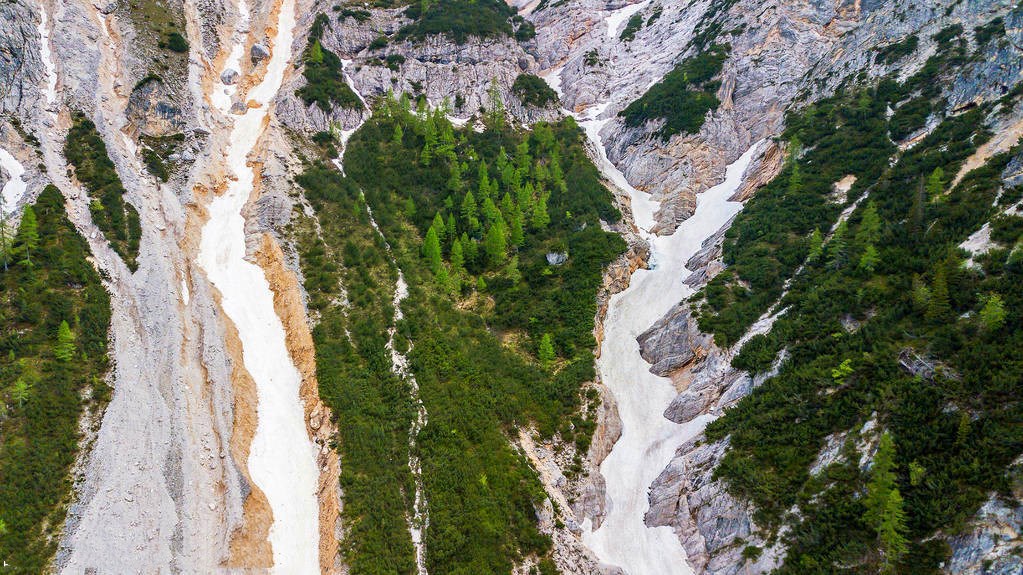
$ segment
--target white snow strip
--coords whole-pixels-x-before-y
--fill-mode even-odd
[[[27,189],[27,183],[24,179],[25,170],[22,164],[12,155],[6,150],[0,147],[0,164],[10,179],[3,185],[2,192],[2,204],[0,214],[4,219],[14,212]]]
[[[41,20],[37,30],[40,36],[40,49],[41,59],[44,65],[45,73],[47,82],[44,92],[48,106],[52,105],[56,99],[56,91],[57,79],[55,65],[52,58],[49,35],[48,22],[48,17],[45,6],[40,3]]]
[[[651,269],[635,271],[627,289],[611,298],[605,322],[605,336],[598,365],[602,379],[616,399],[623,428],[622,435],[600,467],[605,479],[609,513],[599,528],[592,531],[584,524],[583,542],[604,562],[622,567],[629,575],[687,575],[691,573],[684,548],[670,527],[647,528],[644,517],[649,508],[648,488],[670,461],[679,445],[700,432],[713,417],[705,414],[684,425],[679,425],[663,417],[663,412],[678,393],[670,380],[653,374],[640,354],[637,337],[693,291],[681,281],[689,274],[684,265],[701,247],[705,239],[712,235],[742,209],[742,203],[728,201],[740,185],[743,175],[760,147],[758,142],[727,168],[725,180],[697,196],[697,207],[693,216],[683,222],[672,236],[656,236],[646,231],[652,226],[657,203],[627,183],[623,174],[608,161],[598,131],[606,120],[591,120],[582,123],[599,153],[599,167],[607,177],[629,193],[637,225],[651,245]]]
[[[650,2],[647,0],[646,1],[626,6],[611,12],[605,19],[608,35],[612,40],[616,39],[619,28],[633,15],[643,9]]]
[[[228,168],[233,172],[224,194],[213,199],[208,208],[209,219],[202,229],[198,262],[221,295],[221,305],[236,327],[241,341],[244,366],[257,386],[258,420],[247,463],[251,478],[267,497],[273,516],[269,536],[274,562],[272,572],[286,574],[318,573],[319,528],[317,499],[318,477],[314,447],[306,430],[303,404],[299,395],[301,377],[287,349],[284,328],[275,311],[272,291],[262,269],[246,260],[245,221],[241,212],[253,193],[255,174],[247,164],[247,157],[263,134],[270,103],[280,88],[290,59],[295,23],[295,0],[284,0],[281,7],[271,56],[262,82],[249,91],[246,98],[257,106],[247,108],[244,114],[234,116],[226,155]],[[239,4],[242,25],[247,26],[248,10],[243,0]],[[236,30],[232,59],[245,37]],[[236,59],[227,61],[228,66],[238,63]]]

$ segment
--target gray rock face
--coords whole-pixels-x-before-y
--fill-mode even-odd
[[[262,44],[258,43],[253,45],[250,49],[250,57],[253,63],[257,63],[270,57],[270,52],[268,48]]]
[[[185,125],[180,109],[174,104],[163,82],[158,79],[151,79],[134,89],[129,97],[126,113],[129,120],[141,133],[150,136],[163,136],[180,132]]]
[[[555,266],[564,264],[568,259],[568,254],[563,252],[551,252],[546,254],[545,258],[549,265]]]
[[[943,568],[946,573],[957,575],[1015,575],[1023,572],[1023,559],[1018,552],[1023,546],[1023,507],[1020,503],[1020,493],[1017,493],[1013,501],[1006,501],[994,495],[985,503],[975,517],[972,525],[964,534],[948,539],[953,553]]]
[[[637,338],[643,358],[652,364],[650,371],[661,376],[666,376],[692,362],[695,358],[703,356],[711,341],[711,337],[700,333],[696,322],[687,303],[683,302],[675,306],[670,312]]]
[[[222,83],[229,86],[234,85],[238,78],[239,74],[236,70],[232,69],[226,69],[221,73],[220,78]]]
[[[38,48],[39,36],[36,28],[38,24],[38,16],[28,3],[14,2],[0,3],[0,116],[13,113],[23,106],[31,106],[38,92],[38,87],[43,81],[43,69]]]

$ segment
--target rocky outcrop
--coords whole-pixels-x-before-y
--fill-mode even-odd
[[[704,573],[710,575],[729,575],[766,573],[779,566],[783,557],[783,551],[776,547],[770,547],[759,537],[756,526],[751,519],[752,508],[729,495],[720,482],[713,480],[713,471],[727,449],[727,441],[703,443],[701,438],[694,438],[677,449],[676,456],[655,482],[650,494],[650,510],[647,515],[648,526],[673,526],[684,543],[689,563],[695,573]],[[748,560],[743,557],[743,550],[750,546],[759,547],[762,551],[756,560]]]
[[[665,316],[637,338],[640,346],[641,354],[646,361],[652,364],[650,371],[661,376],[670,376],[673,372],[706,355],[706,350],[711,341],[710,337],[701,333],[687,303],[683,302],[677,305]]]
[[[1018,488],[1011,499],[1005,499],[993,494],[975,516],[963,534],[948,538],[952,551],[951,557],[944,565],[944,572],[954,575],[1011,575],[1023,572],[1023,559],[1018,552],[1023,546],[1023,503],[1023,493]]]

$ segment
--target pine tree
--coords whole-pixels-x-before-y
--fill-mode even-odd
[[[788,182],[788,194],[796,194],[802,189],[802,179],[798,163],[793,163]]]
[[[490,184],[490,180],[488,172],[488,168],[486,162],[481,162],[478,169],[478,196],[480,201],[483,201],[490,197],[491,193]]]
[[[415,202],[411,196],[404,201],[404,205],[403,210],[405,217],[410,220],[415,216],[416,212],[416,207]]]
[[[505,123],[505,108],[501,97],[499,85],[497,79],[493,78],[491,82],[491,86],[489,92],[489,99],[490,111],[489,126],[496,131],[500,131],[504,129]]]
[[[809,238],[809,252],[807,257],[807,261],[812,264],[817,262],[823,254],[823,237],[819,228],[816,228]]]
[[[505,232],[502,228],[501,224],[495,223],[488,228],[484,241],[484,249],[487,259],[487,263],[494,267],[498,267],[505,262],[507,246]]]
[[[890,493],[896,488],[895,465],[895,449],[894,442],[890,434],[886,432],[880,438],[878,449],[874,457],[870,480],[867,487],[867,494],[864,500],[865,511],[864,521],[876,530],[882,524],[888,504]]]
[[[511,216],[510,227],[510,240],[513,245],[520,248],[524,243],[524,238],[523,219],[521,213],[516,209]]]
[[[478,218],[478,210],[476,201],[471,190],[466,193],[461,206],[461,216],[467,227],[471,231],[475,231],[479,229],[480,225]]]
[[[871,274],[875,271],[876,267],[879,262],[879,255],[876,249],[872,244],[868,244],[865,248],[858,265],[858,268],[866,273]]]
[[[927,180],[926,188],[927,196],[932,200],[938,198],[942,193],[944,189],[944,170],[939,166],[931,173]]]
[[[442,245],[443,245],[445,241],[446,231],[446,226],[445,221],[443,217],[440,212],[437,212],[431,224],[431,228],[435,229],[439,240]]]
[[[26,377],[22,376],[16,380],[11,389],[11,396],[13,400],[18,402],[19,407],[23,407],[24,403],[28,400],[31,394],[31,390],[32,386]]]
[[[930,295],[926,313],[926,318],[936,322],[940,322],[947,319],[951,311],[947,283],[945,266],[939,265],[935,272],[930,291]]]
[[[462,177],[462,171],[460,163],[456,161],[450,162],[449,175],[446,185],[446,188],[450,191],[455,193],[460,192],[463,186]]]
[[[544,193],[537,202],[533,212],[532,222],[531,222],[534,229],[541,230],[546,229],[550,222],[550,217],[547,210],[547,201],[550,194]]]
[[[402,146],[403,144],[404,132],[400,124],[396,123],[392,136],[392,143],[398,146]]]
[[[542,337],[538,349],[538,356],[542,365],[545,367],[549,367],[553,362],[556,357],[552,337],[550,333],[545,333]]]
[[[427,233],[424,243],[423,250],[423,255],[427,260],[431,270],[434,274],[438,274],[443,267],[440,242],[436,228],[431,226]]]
[[[847,222],[844,220],[839,224],[828,243],[826,249],[828,266],[834,269],[840,268],[845,265],[847,258],[847,243],[846,239],[847,227]]]
[[[483,202],[482,211],[485,221],[489,224],[496,222],[501,215],[501,212],[491,198],[487,197]]]
[[[513,256],[509,261],[509,262],[505,269],[505,275],[512,285],[517,285],[522,279],[522,275],[518,268],[518,256]]]
[[[530,153],[528,140],[524,140],[516,146],[515,159],[515,165],[521,176],[528,176],[532,160]]]
[[[308,62],[315,65],[322,64],[324,60],[324,55],[322,47],[319,40],[317,38],[309,48],[307,59]]]
[[[469,238],[467,234],[463,232],[460,241],[462,245],[464,253],[464,258],[466,266],[474,264],[478,261],[478,254],[479,250],[477,242]]]
[[[894,488],[889,492],[885,502],[880,523],[876,528],[883,553],[883,560],[881,572],[885,574],[895,573],[895,568],[900,558],[906,553],[908,546],[905,534],[907,530],[905,523],[905,513],[903,507],[903,500],[898,489]]]
[[[435,125],[431,116],[428,116],[424,123],[424,147],[421,153],[420,158],[421,163],[425,166],[429,166],[431,164],[437,144],[437,137]]]
[[[64,362],[71,361],[74,357],[76,349],[75,346],[75,337],[66,321],[62,321],[59,326],[57,334],[57,342],[54,350],[54,354],[57,359]]]
[[[457,224],[453,214],[449,213],[446,224],[445,235],[445,239],[450,242],[455,240],[457,236]]]
[[[451,246],[450,260],[453,270],[456,274],[462,270],[464,265],[464,256],[462,242],[457,237]]]
[[[982,298],[983,306],[979,313],[979,317],[982,325],[988,331],[996,331],[1004,324],[1006,317],[1006,313],[1003,301],[999,294],[994,293]]]
[[[875,244],[880,240],[880,230],[881,222],[874,202],[870,200],[863,212],[860,225],[856,235],[856,240],[860,245]]]
[[[37,219],[33,207],[30,205],[25,207],[19,227],[18,233],[16,237],[16,241],[18,245],[17,249],[24,254],[26,263],[31,267],[31,253],[37,249],[39,241]]]

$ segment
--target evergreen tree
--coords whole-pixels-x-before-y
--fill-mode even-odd
[[[864,210],[859,228],[856,235],[856,240],[860,245],[875,244],[880,240],[880,230],[881,222],[874,202],[870,200]]]
[[[478,196],[480,201],[483,201],[490,197],[491,193],[490,184],[490,179],[488,173],[488,168],[486,162],[480,162],[477,175],[478,181]]]
[[[560,164],[560,156],[555,148],[551,153],[549,170],[552,186],[563,192],[567,191],[567,185],[564,178],[564,174]]]
[[[76,350],[75,343],[75,337],[70,328],[66,320],[60,323],[57,334],[57,342],[53,352],[55,356],[59,361],[67,362],[73,359]]]
[[[449,176],[445,187],[450,191],[456,193],[462,190],[463,185],[461,164],[457,161],[451,161],[449,169]]]
[[[413,198],[410,196],[404,201],[404,205],[403,210],[405,217],[410,220],[415,216],[416,212],[416,206]]]
[[[895,473],[895,451],[894,442],[889,433],[885,432],[880,439],[878,450],[875,455],[864,503],[865,508],[864,521],[878,533],[879,542],[884,555],[884,564],[888,566],[893,565],[905,550],[905,520],[902,508],[902,500],[898,492]]]
[[[552,337],[550,333],[545,333],[542,337],[538,349],[538,356],[542,365],[545,367],[549,367],[553,362],[556,357]]]
[[[876,249],[872,244],[868,244],[865,248],[858,265],[858,268],[866,273],[871,274],[875,271],[876,267],[879,262],[879,255]]]
[[[30,205],[25,207],[19,227],[18,233],[16,237],[17,249],[24,254],[26,263],[31,266],[31,253],[37,249],[39,240],[37,219],[33,207]]]
[[[436,228],[431,226],[427,233],[424,243],[423,250],[423,255],[427,260],[431,270],[434,274],[438,274],[443,267],[440,242]]]
[[[505,262],[507,246],[505,232],[499,222],[489,227],[485,236],[484,243],[484,251],[489,265],[493,267],[498,267]]]
[[[528,140],[524,140],[516,146],[515,161],[516,168],[522,177],[528,176],[532,160],[530,153]]]
[[[442,215],[438,211],[433,219],[431,227],[435,229],[439,240],[442,245],[446,241],[446,226],[445,221]]]
[[[541,230],[546,229],[550,222],[550,217],[547,210],[547,201],[550,194],[544,193],[539,199],[536,204],[533,213],[532,222],[531,222],[534,229]]]
[[[460,239],[456,238],[451,246],[450,260],[453,270],[456,274],[463,269],[464,263],[464,256],[462,243]]]
[[[939,166],[931,173],[927,180],[926,188],[927,196],[933,200],[939,197],[942,193],[944,189],[944,170]]]
[[[31,388],[32,386],[27,377],[22,376],[16,380],[11,389],[11,398],[18,403],[19,407],[23,407],[24,403],[28,400],[31,394]]]
[[[496,222],[501,215],[500,211],[490,197],[487,197],[483,202],[482,211],[485,221],[489,224]]]
[[[939,265],[935,272],[930,291],[926,315],[927,319],[937,322],[945,321],[951,313],[945,266]]]
[[[788,182],[788,194],[796,194],[802,189],[802,179],[798,163],[793,163]]]
[[[523,218],[521,214],[518,210],[515,210],[511,216],[510,227],[510,240],[513,245],[520,248],[524,243],[524,239]]]
[[[809,238],[809,252],[807,257],[807,261],[812,264],[820,260],[820,259],[823,254],[823,237],[819,228],[816,228]]]
[[[507,215],[511,215],[515,209],[514,201],[513,201],[510,193],[505,192],[501,198],[500,207],[501,213]]]
[[[464,231],[460,239],[460,243],[462,244],[466,266],[474,264],[478,261],[478,253],[479,249],[476,241],[470,239]]]
[[[322,47],[319,40],[317,39],[310,45],[307,57],[308,63],[315,65],[322,64],[324,60],[324,55]]]
[[[454,241],[457,236],[457,226],[456,221],[453,214],[449,213],[446,224],[445,237],[446,241]]]
[[[437,144],[437,138],[436,127],[431,116],[428,116],[424,123],[424,147],[421,153],[420,158],[421,163],[425,166],[429,166],[431,164]]]
[[[499,85],[497,79],[493,78],[491,82],[491,86],[489,92],[490,107],[489,122],[489,127],[497,131],[503,130],[505,126],[505,108],[501,97]]]
[[[479,229],[480,225],[478,218],[478,210],[476,201],[471,190],[466,193],[461,206],[461,215],[464,222],[469,230],[474,232]]]
[[[990,295],[982,298],[983,306],[979,314],[980,321],[986,330],[991,331],[996,331],[1004,324],[1006,317],[1006,313],[1003,301],[999,294],[994,293]]]
[[[885,502],[880,523],[876,528],[883,553],[883,559],[881,572],[885,574],[895,573],[895,568],[900,558],[906,553],[908,546],[905,535],[907,530],[905,523],[905,513],[903,507],[903,500],[898,489],[894,488],[889,492]]]
[[[505,271],[505,275],[512,285],[518,285],[522,279],[521,273],[518,268],[518,256],[513,256],[506,267]]]
[[[847,222],[843,219],[836,229],[826,247],[828,266],[834,269],[840,268],[845,265],[847,258],[847,243],[846,239],[847,227]]]

